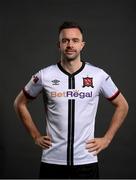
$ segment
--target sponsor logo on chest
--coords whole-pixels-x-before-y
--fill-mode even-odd
[[[78,87],[78,89],[71,89],[64,91],[65,90],[60,91],[62,90],[58,90],[54,91],[56,90],[50,92],[50,96],[56,98],[54,97],[59,97],[74,98],[79,98],[83,99],[86,98],[90,98],[94,95],[93,94],[92,90],[90,90],[90,86],[92,88],[94,88],[93,79],[93,77],[90,77],[86,76],[88,77],[83,77],[81,83],[81,87]],[[60,84],[62,89],[63,86],[60,80],[56,79],[55,79],[50,82],[52,82],[52,86],[56,86],[57,84],[57,88]],[[83,87],[83,91],[82,89]]]
[[[62,91],[56,92],[54,91],[50,93],[50,96],[53,97],[60,97],[75,98],[82,98],[80,99],[88,98],[92,97],[92,91],[88,92],[90,91],[86,92],[83,92],[79,90],[77,90],[73,89],[75,90],[71,90],[60,92]]]

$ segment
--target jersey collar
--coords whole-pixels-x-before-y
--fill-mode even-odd
[[[62,67],[60,62],[57,63],[59,69],[64,73],[69,76],[74,76],[82,71],[85,65],[85,63],[86,62],[82,61],[82,66],[75,72],[71,74],[68,72]]]

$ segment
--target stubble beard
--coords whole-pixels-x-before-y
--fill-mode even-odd
[[[71,55],[71,56],[64,53],[62,55],[62,59],[66,61],[74,61],[78,59],[80,55],[80,53],[73,55]]]

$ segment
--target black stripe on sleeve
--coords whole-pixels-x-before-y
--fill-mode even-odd
[[[108,98],[106,98],[110,101],[114,100],[120,93],[119,89],[112,97]]]
[[[30,95],[29,94],[25,89],[26,88],[23,88],[23,92],[26,97],[26,98],[30,99],[34,99],[37,98]]]

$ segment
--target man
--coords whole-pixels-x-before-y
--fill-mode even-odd
[[[128,106],[127,102],[112,80],[110,76],[100,68],[95,67],[88,63],[81,60],[80,52],[81,52],[85,44],[83,40],[83,32],[81,28],[78,24],[71,22],[64,22],[59,29],[59,43],[58,43],[61,56],[60,62],[54,65],[49,66],[36,73],[15,99],[14,105],[16,112],[22,120],[25,126],[37,145],[41,147],[43,150],[41,161],[40,174],[40,178],[86,178],[84,179],[93,178],[99,178],[97,154],[104,149],[107,148],[126,117],[128,110]],[[94,137],[95,118],[99,99],[99,94],[103,94],[115,107],[115,111],[112,117],[109,127],[103,137]],[[27,106],[31,99],[36,98],[42,91],[46,112],[46,133],[42,136],[33,121]]]

